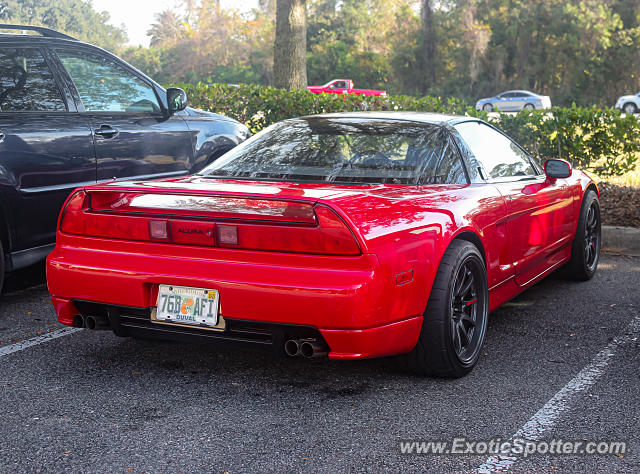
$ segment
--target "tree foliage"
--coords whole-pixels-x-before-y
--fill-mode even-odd
[[[227,115],[246,123],[254,133],[275,122],[289,118],[314,114],[348,111],[378,110],[383,111],[417,111],[477,116],[489,120],[512,137],[542,163],[547,158],[560,158],[568,160],[575,166],[602,176],[620,175],[634,169],[640,152],[640,123],[635,116],[624,116],[618,110],[580,107],[555,108],[553,115],[540,111],[524,111],[517,114],[501,114],[497,117],[489,119],[485,113],[458,99],[426,96],[420,98],[402,95],[383,97],[367,97],[356,95],[315,94],[305,91],[291,91],[255,85],[244,85],[236,87],[220,84],[178,84],[185,89],[193,106]]]
[[[45,26],[68,34],[84,41],[92,43],[111,50],[119,50],[128,38],[123,29],[109,25],[109,15],[105,13],[97,13],[93,8],[90,2],[85,0],[0,0],[0,23]]]
[[[610,105],[620,95],[640,90],[640,76],[636,65],[640,63],[640,1],[630,0],[307,0],[307,74],[309,84],[321,84],[338,77],[352,78],[359,87],[385,89],[391,93],[464,97],[471,101],[512,88],[527,89],[550,96],[556,105]],[[170,15],[161,16],[151,30],[153,46],[149,49],[131,49],[125,54],[132,62],[164,81],[247,82],[273,85],[273,54],[276,0],[260,0],[260,7],[248,13],[222,8],[218,0],[191,1],[190,15],[182,19],[179,38],[172,34],[178,22]],[[167,35],[171,41],[159,41]]]
[[[204,0],[197,2],[192,0],[184,2],[186,14],[181,16],[177,11],[169,10],[160,13],[149,30],[151,47],[130,47],[123,52],[123,57],[137,67],[146,72],[160,82],[198,82],[256,83],[267,84],[273,81],[273,59],[275,6],[268,0],[263,0],[260,8],[248,13],[241,13],[236,10],[223,8],[218,0]]]
[[[532,90],[550,96],[554,105],[571,106],[611,105],[619,95],[637,92],[640,88],[640,1],[631,0],[307,0],[306,58],[308,83],[321,84],[338,77],[352,78],[358,87],[384,89],[393,94],[401,94],[463,97],[470,102],[511,88]],[[149,30],[152,47],[120,49],[126,40],[122,30],[109,26],[106,14],[96,13],[87,0],[0,0],[0,21],[39,24],[52,27],[120,53],[128,60],[161,82],[201,82],[274,84],[273,64],[277,0],[259,0],[258,7],[250,11],[240,11],[218,0],[176,0],[176,8],[160,13]]]

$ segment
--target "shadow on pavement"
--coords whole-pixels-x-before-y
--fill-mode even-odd
[[[45,262],[41,262],[22,269],[17,270],[6,275],[2,292],[4,294],[19,291],[38,286],[46,285],[46,281]]]

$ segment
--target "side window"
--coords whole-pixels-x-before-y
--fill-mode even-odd
[[[109,59],[100,55],[72,50],[56,50],[57,54],[75,85],[86,111],[93,112],[158,113],[160,109],[156,95],[152,87],[129,71]]]
[[[0,111],[65,111],[66,107],[63,97],[56,83],[53,75],[40,51],[35,48],[0,48]]]
[[[464,169],[464,165],[450,134],[444,130],[439,130],[430,137],[428,144],[420,144],[424,146],[410,145],[406,153],[405,163],[417,162],[420,173],[419,184],[467,184],[468,182]]]
[[[340,81],[342,82],[337,82],[331,85],[330,88],[333,89],[347,89],[348,87],[348,83],[346,82],[344,82]]]
[[[532,165],[528,155],[510,139],[487,125],[479,122],[465,122],[454,126],[476,158],[481,164],[486,178],[501,180],[507,178],[516,177],[535,176],[536,172]]]

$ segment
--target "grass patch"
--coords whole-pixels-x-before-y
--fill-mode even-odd
[[[598,182],[601,182],[613,184],[620,186],[626,186],[631,187],[640,188],[640,160],[637,160],[635,169],[628,172],[620,176],[604,177],[597,177],[594,179]]]

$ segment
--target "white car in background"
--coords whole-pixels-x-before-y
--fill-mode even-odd
[[[614,108],[622,110],[625,114],[634,114],[640,112],[640,92],[635,95],[629,95],[621,96],[617,101]]]
[[[506,91],[493,97],[480,99],[476,104],[476,109],[488,112],[495,111],[514,111],[551,109],[551,101],[549,96],[542,96],[529,91],[517,90]]]

